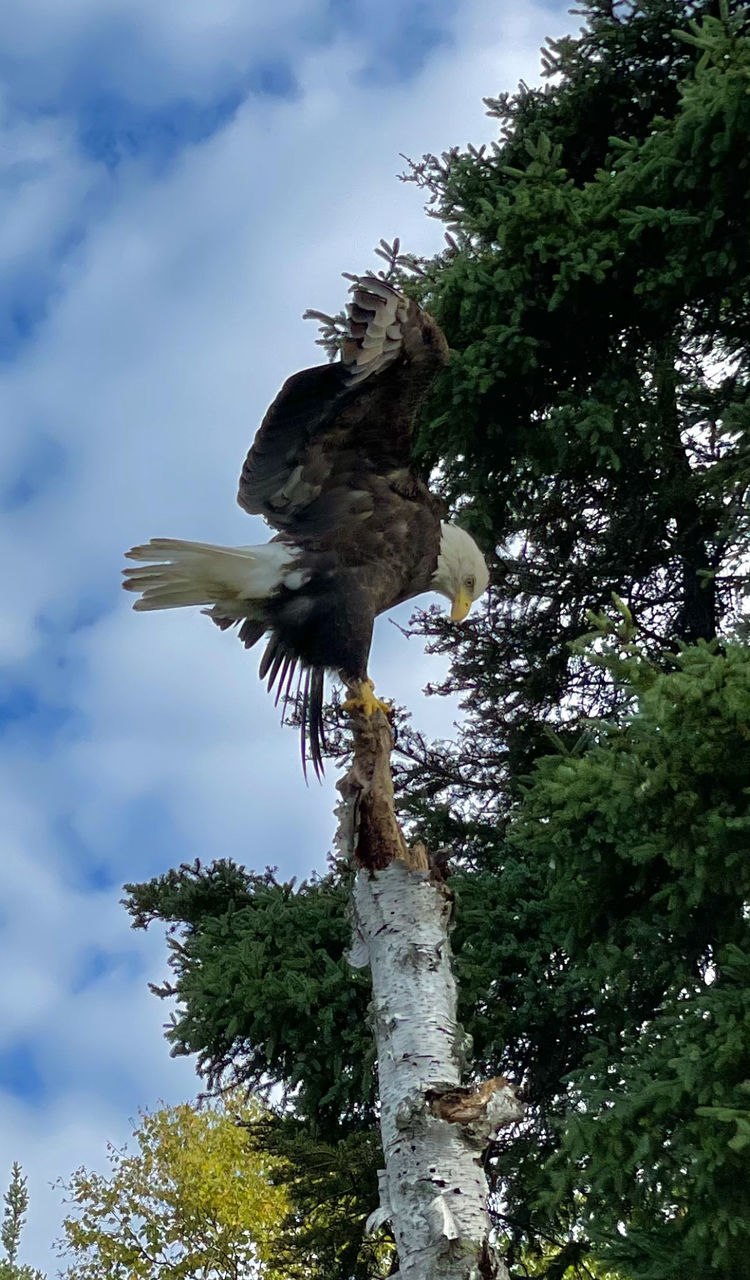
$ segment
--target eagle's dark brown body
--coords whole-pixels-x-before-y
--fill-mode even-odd
[[[249,514],[261,514],[278,530],[277,539],[302,549],[309,582],[294,591],[282,588],[266,606],[263,621],[244,621],[239,636],[249,648],[271,629],[260,672],[282,697],[290,687],[297,662],[310,673],[303,694],[312,758],[317,768],[321,761],[323,672],[336,669],[348,684],[365,679],[375,616],[399,603],[429,590],[438,562],[442,505],[411,466],[411,439],[416,417],[435,374],[448,359],[448,349],[440,328],[415,303],[402,301],[398,358],[362,380],[358,362],[362,349],[354,340],[349,361],[306,369],[289,378],[266,414],[242,470],[237,501]],[[362,315],[367,301],[380,301],[379,295],[367,295],[367,283],[392,293],[381,281],[364,281],[355,295],[355,308]],[[221,627],[231,624],[214,611],[213,618]]]

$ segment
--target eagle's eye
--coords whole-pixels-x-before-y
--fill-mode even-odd
[[[475,585],[475,580],[474,576],[468,576],[465,580],[465,585],[468,591],[473,592]]]

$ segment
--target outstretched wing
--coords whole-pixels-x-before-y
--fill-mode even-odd
[[[273,527],[304,544],[307,540],[320,543],[335,535],[337,544],[372,511],[378,500],[402,491],[406,497],[413,482],[410,470],[410,439],[416,415],[435,374],[448,357],[447,343],[437,324],[411,300],[380,279],[368,276],[354,283],[340,362],[302,371],[288,379],[265,416],[243,468],[237,501],[250,514],[262,514]]]

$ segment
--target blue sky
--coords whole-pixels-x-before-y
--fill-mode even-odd
[[[53,1273],[62,1206],[50,1183],[79,1166],[104,1167],[106,1141],[123,1142],[138,1108],[195,1096],[198,1087],[189,1062],[170,1060],[161,1030],[167,1012],[146,988],[166,971],[164,937],[131,933],[119,902],[123,881],[147,878],[183,861],[231,854],[255,868],[274,863],[288,877],[323,868],[333,832],[334,779],[304,788],[295,733],[284,729],[256,677],[256,658],[195,613],[135,616],[118,585],[124,548],[161,535],[246,544],[267,536],[234,505],[238,469],[265,408],[288,373],[317,361],[316,331],[300,317],[306,307],[338,311],[346,287],[339,274],[377,264],[370,251],[382,235],[420,253],[438,248],[442,232],[423,212],[418,191],[397,181],[401,158],[493,136],[480,98],[537,78],[541,43],[576,22],[548,3],[332,0],[69,0],[6,0],[0,9],[0,290],[0,520],[6,587],[0,621],[0,804],[5,846],[0,868],[0,1184],[17,1158],[28,1174],[32,1200],[22,1259]],[[408,704],[426,733],[449,733],[457,709],[421,696],[423,683],[440,675],[439,664],[381,619],[371,665],[379,690]]]

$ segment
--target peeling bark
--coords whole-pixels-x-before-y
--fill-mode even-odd
[[[377,1049],[381,1111],[381,1131],[386,1168],[380,1172],[380,1206],[368,1221],[369,1230],[390,1221],[398,1248],[400,1280],[507,1280],[507,1270],[493,1247],[487,1206],[488,1189],[482,1163],[483,1151],[501,1127],[519,1119],[523,1111],[511,1084],[500,1076],[475,1088],[461,1087],[461,1075],[470,1046],[456,1018],[457,994],[452,970],[449,937],[451,903],[446,887],[431,875],[427,853],[420,843],[409,850],[395,816],[390,761],[392,734],[384,715],[354,716],[354,762],[340,784],[339,847],[357,868],[353,897],[355,937],[349,959],[355,967],[371,966],[373,989],[371,1014]]]

